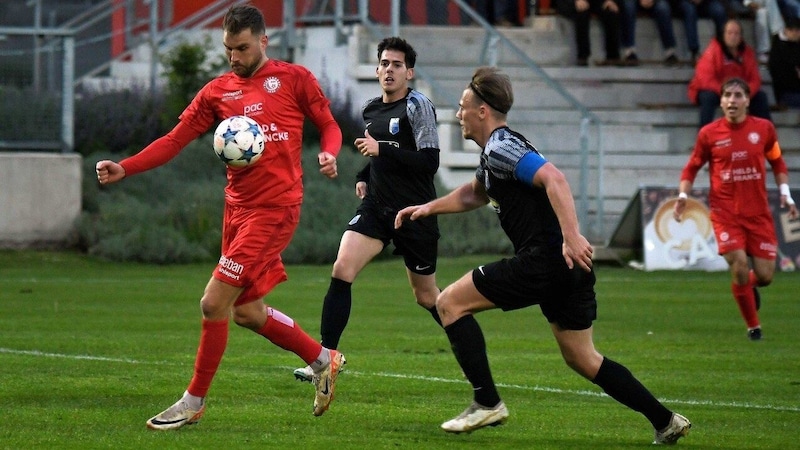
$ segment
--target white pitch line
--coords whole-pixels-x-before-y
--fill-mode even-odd
[[[98,278],[48,278],[44,279],[34,278],[0,278],[0,283],[19,283],[42,284],[51,284],[55,283],[60,284],[76,284],[80,283],[87,284],[115,284],[130,283],[131,281],[127,279],[101,278],[97,279]],[[143,282],[158,283],[170,283],[175,281],[173,279],[165,278],[137,278],[137,283]]]
[[[142,361],[124,358],[116,358],[96,356],[86,355],[73,355],[53,353],[31,350],[18,350],[6,348],[0,348],[0,353],[31,356],[55,358],[60,358],[78,360],[100,361],[107,362],[116,362],[134,364],[163,365],[171,365],[174,363],[164,362]]]
[[[766,405],[754,404],[746,402],[723,402],[703,400],[658,399],[663,403],[719,407],[766,410],[788,412],[800,412],[800,407],[786,406]],[[495,383],[498,387],[531,391],[561,394],[565,394],[596,397],[608,397],[606,393],[584,390],[573,390],[547,387],[500,383]],[[447,383],[468,383],[463,379],[450,379],[438,377],[432,377],[420,375],[411,375],[382,372],[376,373],[372,373],[353,371],[348,369],[344,372],[349,375],[371,377],[381,377],[401,379],[408,379]],[[282,367],[288,370],[293,369],[289,367]]]
[[[44,352],[33,350],[19,350],[0,347],[0,353],[39,357],[62,358],[67,359],[125,363],[132,364],[157,365],[182,365],[177,363],[147,361],[143,361],[125,358],[118,358],[84,355],[74,355]],[[748,402],[723,402],[703,400],[658,399],[662,402],[672,404],[750,409],[766,410],[788,412],[800,412],[800,407],[752,404]],[[364,372],[354,371],[349,369],[345,371],[349,376],[366,377],[379,377],[401,379],[407,379],[445,383],[468,383],[463,379],[453,379],[420,375],[413,375],[384,372]],[[607,397],[606,393],[584,390],[574,390],[537,386],[522,385],[516,384],[497,383],[497,387],[529,391],[597,397]],[[277,369],[290,370],[294,368],[286,366],[277,366]]]

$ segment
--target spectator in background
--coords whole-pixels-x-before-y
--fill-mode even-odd
[[[781,31],[784,27],[784,21],[778,5],[777,0],[744,0],[744,5],[748,7],[754,14],[754,41],[759,63],[763,64],[767,63],[771,46],[771,36]]]
[[[778,5],[784,18],[800,18],[800,0],[777,0]]]
[[[778,104],[794,108],[800,108],[800,19],[787,17],[784,29],[773,37],[771,50],[768,65],[775,97]]]
[[[444,25],[448,24],[449,14],[447,8],[447,2],[442,0],[431,0],[426,2],[427,25]],[[407,0],[402,2],[407,5]]]
[[[589,32],[591,15],[595,14],[600,18],[603,28],[606,59],[597,63],[600,65],[621,65],[619,43],[620,13],[618,4],[613,0],[556,0],[555,6],[558,13],[574,21],[577,52],[577,66],[587,66],[591,52],[591,48]]]
[[[688,51],[689,49],[692,65],[696,60],[700,50],[698,27],[698,20],[700,17],[709,18],[714,22],[716,35],[721,36],[727,18],[727,14],[725,6],[720,0],[672,0],[677,2],[677,8],[673,8],[680,11],[683,19]]]
[[[672,24],[672,13],[668,0],[621,0],[621,44],[624,51],[623,60],[624,64],[634,66],[640,64],[635,45],[636,16],[638,11],[646,12],[652,15],[658,30],[661,43],[664,50],[664,64],[669,65],[674,65],[678,63],[678,59],[675,53],[676,40]]]
[[[522,26],[521,17],[519,6],[519,0],[493,0],[492,3],[494,11],[494,25],[501,26]]]
[[[473,0],[468,2],[473,9],[484,17],[489,24],[496,26],[502,26],[506,27],[523,25],[520,20],[519,0]]]
[[[697,63],[694,75],[688,86],[688,97],[695,104],[699,104],[700,110],[699,127],[701,128],[712,121],[720,104],[720,94],[719,87],[727,80],[733,78],[742,78],[748,83],[750,90],[750,113],[755,116],[771,120],[767,96],[761,88],[761,80],[754,50],[743,41],[742,34],[742,26],[736,19],[730,19],[725,23],[723,35],[713,38]]]

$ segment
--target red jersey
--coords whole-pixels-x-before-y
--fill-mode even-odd
[[[265,152],[254,165],[239,169],[227,168],[226,202],[234,206],[255,207],[270,207],[301,204],[303,195],[301,157],[304,118],[308,117],[321,132],[321,150],[336,156],[341,146],[342,134],[330,111],[329,104],[313,74],[307,69],[298,65],[270,59],[250,77],[244,78],[230,72],[213,79],[202,88],[180,116],[181,123],[168,135],[155,141],[141,152],[120,162],[129,176],[161,165],[178,154],[186,144],[226,118],[235,115],[245,115],[260,123],[266,138]]]
[[[765,159],[769,160],[775,171],[777,163],[783,167],[780,147],[777,141],[775,128],[770,121],[748,115],[742,123],[734,124],[722,117],[703,127],[700,131],[692,154],[682,172],[681,180],[687,180],[693,183],[699,169],[708,161],[710,181],[709,203],[712,221],[716,211],[726,211],[742,217],[749,217],[770,212],[767,201]]]

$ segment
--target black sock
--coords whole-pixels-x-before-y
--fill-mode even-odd
[[[341,337],[348,322],[351,310],[352,301],[351,290],[351,283],[332,277],[328,291],[324,299],[322,311],[320,331],[322,340],[320,344],[329,349],[337,349]]]
[[[474,393],[474,400],[482,406],[493,407],[501,401],[492,377],[486,352],[486,344],[480,327],[473,315],[468,315],[461,318],[452,324],[444,328],[450,342],[454,354],[465,375],[472,385]]]
[[[432,307],[427,309],[430,314],[440,327],[442,326],[442,322],[437,310],[435,306]]]
[[[600,387],[610,396],[619,402],[635,411],[642,413],[651,423],[656,430],[660,430],[668,426],[672,416],[672,412],[661,404],[632,374],[626,367],[605,357],[597,374],[592,382]]]

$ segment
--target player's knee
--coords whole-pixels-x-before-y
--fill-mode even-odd
[[[258,323],[261,319],[238,309],[234,309],[233,318],[234,323],[241,327],[255,330],[259,329],[262,323]]]
[[[568,354],[563,352],[562,356],[567,366],[580,375],[590,380],[594,378],[599,368],[599,364],[591,358],[572,353]]]
[[[205,319],[212,320],[218,320],[224,317],[224,313],[221,312],[221,308],[213,300],[206,296],[201,299],[200,305],[202,314]]]
[[[462,316],[463,312],[461,307],[455,300],[454,296],[452,294],[452,289],[448,288],[439,293],[435,301],[435,305],[440,316],[443,321],[451,322],[451,320],[445,320],[447,319],[456,318]]]
[[[332,272],[331,276],[334,278],[351,283],[353,282],[357,274],[357,271],[353,270],[350,265],[338,259],[333,264]]]
[[[450,292],[449,288],[440,291],[437,296],[435,302],[435,303],[438,309],[444,306],[449,300],[449,296]]]
[[[437,299],[440,292],[438,288],[433,290],[427,289],[412,288],[417,304],[422,307],[426,309],[436,306]]]

